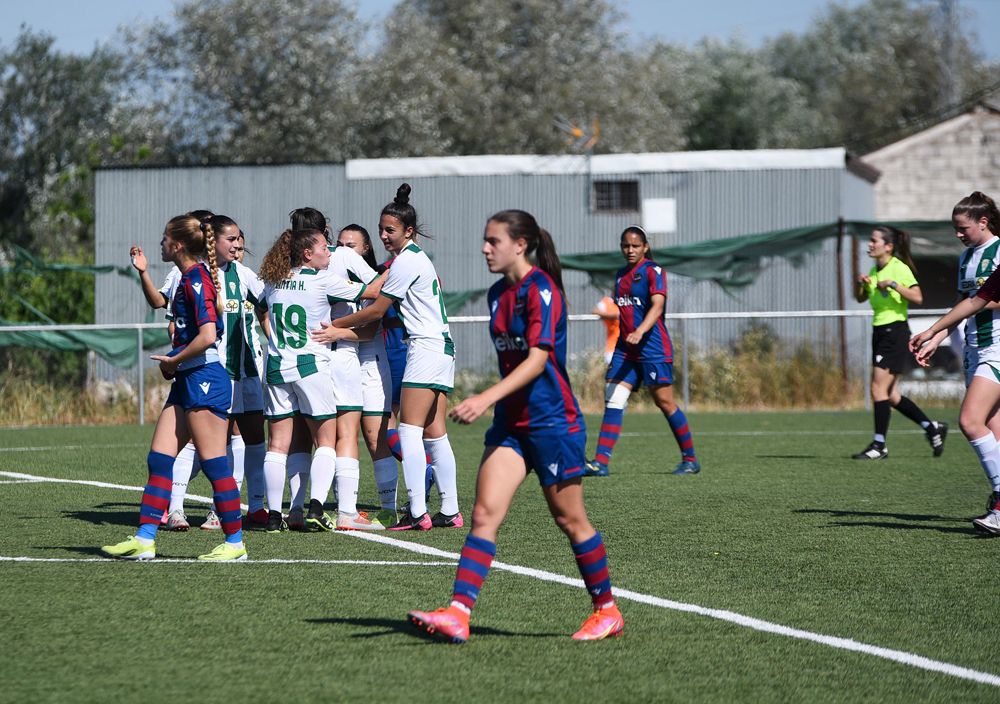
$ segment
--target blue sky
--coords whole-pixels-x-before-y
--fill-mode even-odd
[[[654,37],[681,44],[690,44],[705,36],[725,38],[735,35],[755,46],[765,39],[785,31],[800,32],[829,4],[829,0],[697,0],[619,0],[618,5],[627,16],[624,27],[637,40]],[[112,40],[119,25],[170,15],[174,0],[4,0],[0,5],[0,43],[9,44],[16,35],[21,24],[53,34],[61,50],[80,53],[87,52],[98,42]],[[979,43],[989,58],[1000,61],[1000,42],[985,43],[984,38],[1000,29],[1000,0],[957,0],[960,10],[969,15],[969,25],[978,28]],[[373,19],[383,15],[395,4],[395,0],[362,0],[357,3],[362,18]],[[840,0],[841,4],[855,6],[861,0]],[[937,0],[913,0],[934,4]]]

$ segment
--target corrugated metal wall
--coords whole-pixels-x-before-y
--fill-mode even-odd
[[[356,221],[375,233],[380,209],[393,198],[400,179],[346,180],[344,165],[99,170],[96,189],[97,264],[127,263],[130,244],[141,244],[153,260],[158,258],[160,233],[168,217],[199,207],[227,214],[239,222],[255,255],[246,263],[256,267],[262,254],[287,224],[288,211],[310,204],[325,212],[334,228]],[[408,179],[413,188],[411,198],[430,237],[421,243],[433,258],[446,290],[485,288],[493,282],[479,252],[483,224],[490,213],[513,207],[530,211],[552,234],[559,251],[567,253],[614,250],[622,228],[640,220],[639,213],[591,213],[591,178],[581,174],[556,175],[440,176]],[[599,180],[638,180],[640,199],[674,198],[677,205],[677,233],[655,238],[654,246],[687,243],[833,221],[839,217],[869,217],[873,210],[873,187],[840,168],[806,170],[714,171],[600,175]],[[731,295],[713,285],[670,276],[667,312],[782,310],[836,308],[835,243],[828,240],[820,254],[812,257],[799,269],[782,260],[773,260],[755,285]],[[135,283],[122,277],[101,275],[96,282],[97,322],[145,321],[146,306]],[[496,362],[483,325],[454,325],[460,368],[491,369]],[[782,338],[834,341],[838,333],[836,322],[787,321],[772,326]],[[688,338],[700,348],[729,342],[745,323],[688,324]],[[583,273],[567,272],[566,284],[572,312],[588,312],[599,295]],[[599,323],[573,325],[569,341],[573,355],[602,346],[603,331]],[[154,281],[160,282],[168,267],[157,260],[151,268]],[[463,308],[461,315],[486,313],[483,301]],[[865,349],[852,332],[851,348]],[[100,376],[113,375],[112,369],[101,367]]]

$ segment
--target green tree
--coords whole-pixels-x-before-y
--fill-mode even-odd
[[[690,69],[686,76],[690,83],[692,109],[688,115],[686,129],[687,147],[694,150],[784,148],[818,146],[824,143],[821,116],[808,101],[802,86],[795,80],[776,76],[758,53],[735,41],[724,43],[707,39],[697,46],[690,60]]]
[[[775,74],[800,84],[810,105],[823,115],[826,143],[842,144],[863,153],[925,128],[949,116],[939,103],[942,92],[942,30],[934,3],[915,3],[904,0],[872,0],[856,7],[831,4],[803,35],[783,34],[768,42],[763,53]],[[983,86],[989,70],[975,46],[977,42],[973,29],[963,26],[960,37],[951,37],[962,44],[957,72],[966,93],[974,86]],[[998,78],[994,68],[992,83]]]
[[[339,0],[189,0],[176,5],[173,21],[163,21],[133,34],[133,43],[140,48],[132,54],[132,65],[143,95],[154,96],[154,109],[167,117],[172,135],[169,147],[175,160],[191,163],[221,163],[342,160],[357,153],[356,122],[360,106],[355,88],[356,72],[365,29],[350,8]]]
[[[596,119],[602,123],[602,137],[597,150],[628,149],[638,145],[676,145],[676,134],[660,127],[671,122],[668,114],[660,114],[658,121],[643,110],[642,100],[660,94],[634,86],[640,78],[632,72],[644,62],[632,60],[614,5],[603,0],[525,0],[507,3],[482,0],[403,0],[387,18],[378,50],[362,74],[362,92],[369,107],[363,115],[364,153],[369,156],[511,153],[557,153],[567,150],[567,138],[553,124],[561,116],[589,125]],[[656,102],[653,115],[666,106]]]
[[[55,52],[53,37],[23,29],[10,48],[0,48],[0,243],[15,243],[47,256],[91,257],[93,239],[92,168],[102,163],[139,160],[149,152],[140,121],[135,121],[120,101],[126,78],[119,53],[100,47],[85,57]]]

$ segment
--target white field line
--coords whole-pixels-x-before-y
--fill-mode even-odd
[[[853,435],[870,436],[872,431],[863,429],[847,429],[845,430],[763,430],[729,431],[722,430],[714,431],[695,431],[696,436],[767,437],[772,436],[786,436],[793,437]],[[0,454],[7,452],[37,452],[67,449],[95,449],[141,447],[148,447],[147,443],[127,444],[70,445],[46,446],[0,447]],[[661,437],[664,433],[653,431],[647,432],[622,432],[620,437]],[[923,435],[925,431],[914,429],[893,430],[893,435]]]
[[[908,666],[1000,688],[1000,675],[979,671],[912,653],[873,645],[850,639],[794,628],[729,611],[666,599],[625,589],[614,588],[615,598],[677,611],[695,614],[745,627],[754,630],[816,643],[830,647],[877,657]],[[334,534],[361,539],[411,551],[423,555],[455,561],[459,559],[459,554],[379,534],[354,531]],[[545,581],[582,589],[586,588],[582,580],[538,569],[494,561],[493,568]],[[0,476],[96,486],[102,488],[116,488],[133,491],[142,491],[142,487],[137,487],[82,480],[67,480],[8,472],[0,472]],[[207,501],[207,496],[196,499]]]
[[[60,449],[74,450],[85,449],[99,449],[118,448],[141,447],[147,447],[149,443],[129,443],[127,444],[118,443],[114,444],[73,445],[47,446],[8,447],[4,448],[0,447],[0,452],[19,452],[46,451]]]
[[[256,565],[275,564],[341,565],[388,566],[415,566],[438,567],[444,566],[453,568],[457,565],[457,561],[395,561],[373,560],[329,560],[307,559],[267,559],[238,562],[207,562],[194,559],[164,558],[158,558],[154,560],[139,561],[143,564],[252,564]],[[122,562],[101,557],[91,558],[43,558],[24,556],[0,556],[0,562],[33,563],[75,563],[118,564]]]

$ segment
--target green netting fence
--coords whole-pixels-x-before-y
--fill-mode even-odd
[[[874,226],[889,225],[910,233],[914,255],[927,258],[954,258],[961,250],[950,221],[842,221],[764,232],[654,249],[651,256],[673,275],[714,282],[728,289],[751,285],[761,275],[767,258],[778,258],[801,264],[805,257],[818,251],[826,240],[839,236],[866,238]],[[139,345],[135,329],[44,331],[24,330],[25,324],[49,324],[54,323],[21,298],[23,307],[33,318],[27,321],[11,321],[0,318],[0,346],[12,345],[51,350],[93,351],[111,364],[125,369],[136,364]],[[72,271],[100,275],[112,273],[136,279],[136,274],[132,267],[79,265],[44,261],[16,245],[8,262],[0,268],[0,274],[20,274],[37,275],[47,271]],[[615,272],[623,265],[619,250],[561,255],[563,269],[587,273],[593,285],[603,289],[609,288]],[[452,316],[485,294],[486,288],[445,292],[445,305]],[[165,328],[142,330],[142,348],[147,350],[169,344]],[[16,331],[2,329],[14,325],[21,327]],[[151,312],[146,321],[153,321]]]

